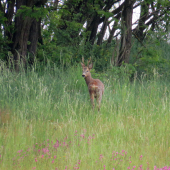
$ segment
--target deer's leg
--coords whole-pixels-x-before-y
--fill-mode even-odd
[[[102,94],[101,92],[97,98],[98,110],[99,112],[100,110],[100,106],[102,98]]]
[[[93,110],[94,108],[94,94],[92,94],[94,93],[90,94],[90,98]]]
[[[101,102],[98,96],[97,101],[98,107],[98,111],[100,111],[100,104]]]

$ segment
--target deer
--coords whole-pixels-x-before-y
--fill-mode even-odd
[[[90,93],[90,98],[92,106],[93,111],[94,109],[94,98],[96,99],[98,106],[98,111],[100,111],[100,106],[102,98],[104,91],[104,84],[98,79],[93,79],[91,75],[90,70],[91,70],[93,66],[92,61],[90,65],[89,64],[91,60],[91,56],[90,59],[89,58],[88,62],[87,66],[85,66],[84,61],[84,57],[82,57],[82,61],[81,63],[82,69],[83,71],[82,76],[85,80],[88,87],[89,95]]]

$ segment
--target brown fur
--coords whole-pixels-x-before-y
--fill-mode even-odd
[[[100,106],[102,98],[102,96],[104,92],[104,84],[98,79],[93,79],[91,76],[90,70],[91,70],[93,66],[92,63],[89,65],[90,61],[89,59],[88,64],[86,67],[84,63],[84,58],[82,58],[82,63],[81,63],[83,71],[82,76],[84,76],[86,83],[88,87],[88,89],[90,96],[92,106],[94,109],[94,98],[96,98],[98,106],[98,110],[100,110]]]

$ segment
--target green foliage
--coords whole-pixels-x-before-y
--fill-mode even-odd
[[[4,31],[3,33],[2,28],[0,28],[1,32],[0,30],[0,60],[6,60],[9,47],[8,48],[8,43],[10,43],[7,37],[4,37]],[[4,23],[7,21],[6,16],[5,18],[3,14],[0,10],[0,23],[3,24],[4,28],[9,31],[10,30],[10,26],[8,26]]]
[[[142,45],[141,47],[140,43],[136,42],[135,42],[131,52],[131,61],[136,68],[139,74],[145,73],[149,76],[153,76],[153,69],[155,69],[162,75],[170,76],[169,71],[168,71],[170,68],[170,61],[169,54],[170,46],[166,41],[153,38],[146,41],[145,42],[145,47]]]
[[[101,71],[106,70],[108,65],[110,64],[110,60],[112,55],[112,48],[109,48],[104,44],[100,46],[95,44],[93,47],[92,51],[92,55],[93,53],[95,63],[95,67],[97,71]]]
[[[68,45],[60,45],[56,46],[56,42],[57,41],[53,40],[49,43],[49,37],[48,35],[46,40],[45,38],[46,41],[44,41],[44,45],[41,45],[39,46],[37,56],[38,60],[43,61],[44,58],[46,58],[59,65],[62,63],[69,65],[76,62],[80,63],[83,55],[86,61],[91,55],[92,59],[95,69],[100,72],[106,70],[109,65],[110,65],[110,62],[112,51],[111,47],[110,49],[105,46],[100,47],[102,46],[95,45],[91,46],[90,43],[83,44],[79,45],[73,44],[75,45],[66,46]],[[46,31],[47,35],[50,32]]]
[[[86,61],[91,55],[96,74],[102,75],[103,71],[109,70],[109,74],[113,74],[117,77],[123,77],[132,78],[135,72],[138,72],[138,75],[145,73],[149,76],[153,76],[153,69],[155,69],[161,74],[165,74],[169,76],[168,70],[170,66],[169,59],[169,50],[170,46],[164,40],[151,39],[145,42],[145,47],[135,40],[132,47],[130,60],[130,64],[124,64],[119,68],[111,66],[110,62],[113,55],[114,46],[115,46],[114,42],[109,46],[104,43],[100,46],[95,43],[92,47],[90,43],[84,43],[83,41],[79,44],[73,43],[71,39],[67,44],[58,45],[56,46],[57,42],[59,42],[59,39],[55,39],[55,35],[52,41],[50,37],[50,33],[47,29],[43,31],[44,37],[44,45],[38,49],[38,58],[41,62],[45,58],[52,61],[59,65],[61,64],[68,65],[75,63],[80,63],[82,57],[83,55]],[[63,37],[61,35],[61,42]]]
[[[52,3],[50,3],[45,7],[35,7],[21,6],[21,8],[17,10],[15,17],[22,15],[23,19],[26,17],[36,18],[37,20],[42,17],[42,22],[44,26],[41,33],[43,42],[42,44],[38,44],[36,59],[44,64],[44,63],[48,64],[49,62],[54,63],[59,66],[66,67],[76,63],[79,64],[81,60],[82,56],[87,60],[91,55],[94,66],[96,77],[107,77],[113,73],[116,77],[123,77],[127,76],[127,79],[132,78],[136,71],[140,74],[138,75],[145,73],[152,76],[154,68],[161,74],[165,74],[169,77],[168,72],[170,66],[169,57],[169,44],[162,40],[167,37],[167,32],[164,32],[166,26],[164,22],[161,29],[155,28],[155,34],[151,31],[147,31],[147,37],[144,41],[144,46],[139,44],[136,40],[132,45],[130,60],[130,64],[124,64],[119,68],[111,66],[115,64],[112,60],[113,56],[117,56],[118,54],[115,55],[115,40],[113,40],[111,44],[107,44],[104,40],[100,46],[96,44],[97,36],[94,45],[93,45],[88,41],[91,31],[86,31],[85,22],[97,14],[102,17],[104,16],[107,18],[114,14],[107,10],[105,11],[101,7],[106,5],[104,1],[89,1],[84,5],[81,0],[75,1],[65,1],[64,4],[58,3],[58,9],[54,11],[54,7]],[[3,31],[1,31],[0,38],[0,55],[1,59],[7,59],[7,54],[10,54],[8,47],[11,42],[3,35]],[[7,20],[2,12],[0,12],[0,21],[6,29],[13,35],[15,31],[13,26],[14,22],[11,26],[6,26],[5,23]],[[169,13],[168,10],[164,19],[167,21]],[[119,21],[119,19],[112,18],[109,22],[114,20]],[[29,40],[26,45],[30,45]],[[164,1],[164,3],[168,3],[168,1]],[[105,72],[108,70],[107,75]]]
[[[27,7],[29,6],[22,5],[20,9],[17,10],[16,18],[17,17],[21,15],[22,15],[23,19],[26,17],[29,17],[34,18],[38,20],[40,19],[38,18],[42,18],[47,15],[48,11],[48,9],[43,7],[35,7],[35,5],[32,9],[32,7]]]
[[[132,79],[130,78],[133,78],[135,73],[136,73],[136,67],[135,67],[131,64],[123,63],[121,67],[117,67],[113,66],[108,69],[107,74],[109,76],[113,77],[115,79],[120,79],[126,81],[124,80],[128,81]]]
[[[103,15],[107,18],[111,17],[113,14],[109,12],[106,12],[102,10],[97,10],[97,12],[98,14],[103,16]]]
[[[9,42],[6,37],[5,39],[4,37],[0,32],[0,59],[2,60],[6,60],[7,58],[8,51],[9,47],[7,45],[8,41]]]
[[[7,21],[6,17],[4,17],[4,15],[2,11],[0,11],[0,23],[5,25],[5,21]]]

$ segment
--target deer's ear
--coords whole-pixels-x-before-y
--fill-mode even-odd
[[[92,63],[91,63],[88,68],[91,69],[92,69],[93,65]]]
[[[85,67],[85,64],[81,62],[81,66],[84,67]]]

